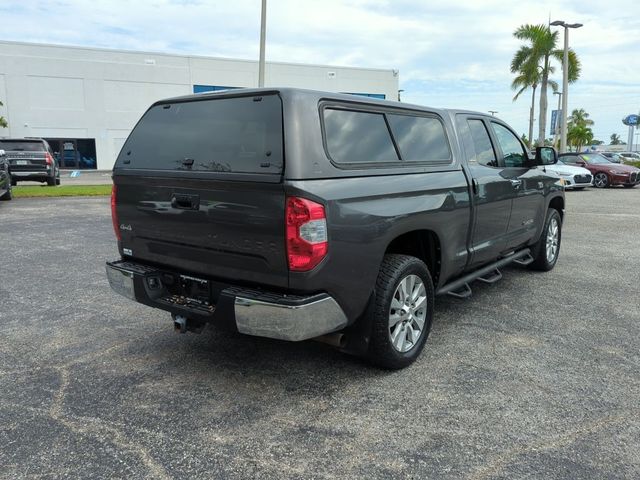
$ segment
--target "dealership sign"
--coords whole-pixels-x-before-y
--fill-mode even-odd
[[[636,114],[632,114],[627,116],[622,119],[623,124],[629,126],[638,126],[640,120],[640,116]]]

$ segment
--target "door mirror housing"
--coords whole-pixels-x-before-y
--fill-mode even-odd
[[[558,160],[558,156],[556,150],[552,147],[538,146],[540,147],[536,147],[535,161],[536,165],[551,165],[556,164]]]

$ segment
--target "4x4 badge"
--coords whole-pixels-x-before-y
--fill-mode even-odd
[[[120,230],[132,231],[132,228],[130,224],[120,224],[119,229],[120,227]]]

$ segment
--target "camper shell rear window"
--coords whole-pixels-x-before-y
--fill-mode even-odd
[[[124,144],[116,162],[116,168],[124,168],[148,170],[171,170],[263,174],[281,174],[283,166],[282,102],[277,93],[276,94],[194,99],[156,104],[147,111],[133,130]]]

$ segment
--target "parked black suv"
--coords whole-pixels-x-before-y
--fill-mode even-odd
[[[0,139],[0,149],[5,150],[6,157],[9,163],[12,185],[16,185],[18,181],[37,181],[45,183],[50,186],[60,185],[60,175],[59,166],[53,155],[50,147],[46,141],[42,139],[30,138],[20,138],[18,139]]]
[[[249,334],[295,341],[319,337],[348,352],[362,354],[386,368],[401,368],[411,363],[421,352],[431,327],[435,294],[469,297],[473,279],[493,283],[501,277],[499,268],[513,261],[540,270],[552,270],[558,258],[565,196],[558,177],[546,174],[544,165],[558,161],[553,148],[539,148],[531,159],[517,134],[499,119],[481,113],[435,109],[345,95],[292,89],[258,89],[186,96],[157,102],[145,113],[125,143],[113,169],[112,217],[122,259],[107,263],[107,274],[113,290],[138,302],[172,312],[177,331],[198,331],[208,322]]]

